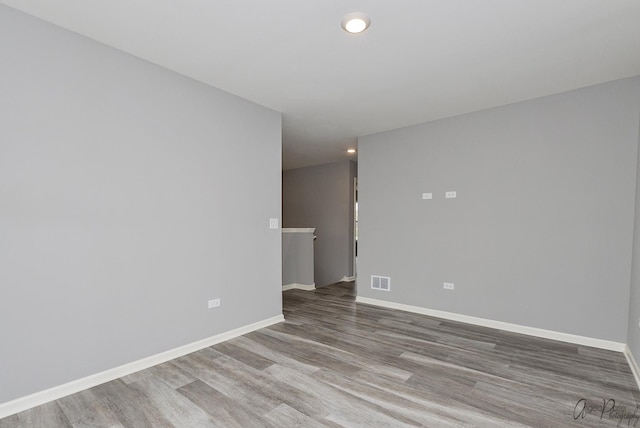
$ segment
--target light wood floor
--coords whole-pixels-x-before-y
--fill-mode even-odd
[[[339,427],[462,426],[495,427],[518,426],[545,427],[589,427],[640,426],[634,414],[640,395],[623,354],[525,336],[355,303],[353,285],[342,283],[312,292],[293,290],[284,293],[285,322],[229,341],[1,420],[0,427],[243,427]]]

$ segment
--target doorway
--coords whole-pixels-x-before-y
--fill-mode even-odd
[[[354,196],[353,194],[354,206],[354,213],[353,220],[354,224],[353,245],[353,276],[357,281],[357,265],[358,243],[358,178],[354,176],[353,181],[353,188]]]

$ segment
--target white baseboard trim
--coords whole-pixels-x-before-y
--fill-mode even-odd
[[[4,403],[0,403],[0,419],[7,417],[14,414],[61,398],[93,387],[151,367],[188,354],[251,332],[284,321],[284,315],[279,315],[274,317],[257,322],[173,349],[117,367],[39,392]]]
[[[630,368],[633,374],[637,384],[640,389],[640,369],[628,345],[625,345],[625,347],[624,354],[626,358]]]
[[[345,276],[338,282],[351,282],[355,281],[355,276],[348,276],[350,277]]]
[[[576,335],[520,325],[470,316],[443,311],[436,310],[375,299],[357,296],[356,302],[425,315],[475,325],[537,337],[597,348],[620,352],[624,352],[626,344],[622,343]]]
[[[316,289],[315,283],[310,285],[309,285],[293,283],[291,284],[283,285],[281,290],[285,291],[293,289],[298,289],[306,291],[312,291]]]

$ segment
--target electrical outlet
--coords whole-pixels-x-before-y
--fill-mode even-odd
[[[218,307],[221,305],[221,300],[219,299],[213,299],[208,301],[208,308],[210,309]]]
[[[422,193],[422,199],[429,200],[427,199],[432,199],[432,193]]]
[[[455,191],[447,191],[445,194],[445,198],[449,199],[452,198],[456,198],[457,196],[457,192]]]
[[[446,281],[443,285],[443,288],[447,290],[454,290],[454,283],[446,283]]]

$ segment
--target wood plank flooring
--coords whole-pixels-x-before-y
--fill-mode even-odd
[[[590,427],[638,426],[640,394],[623,354],[536,338],[355,303],[353,284],[340,283],[311,292],[292,290],[283,293],[285,322],[266,328],[1,420],[0,427],[297,427],[399,427],[406,426],[447,427]]]

